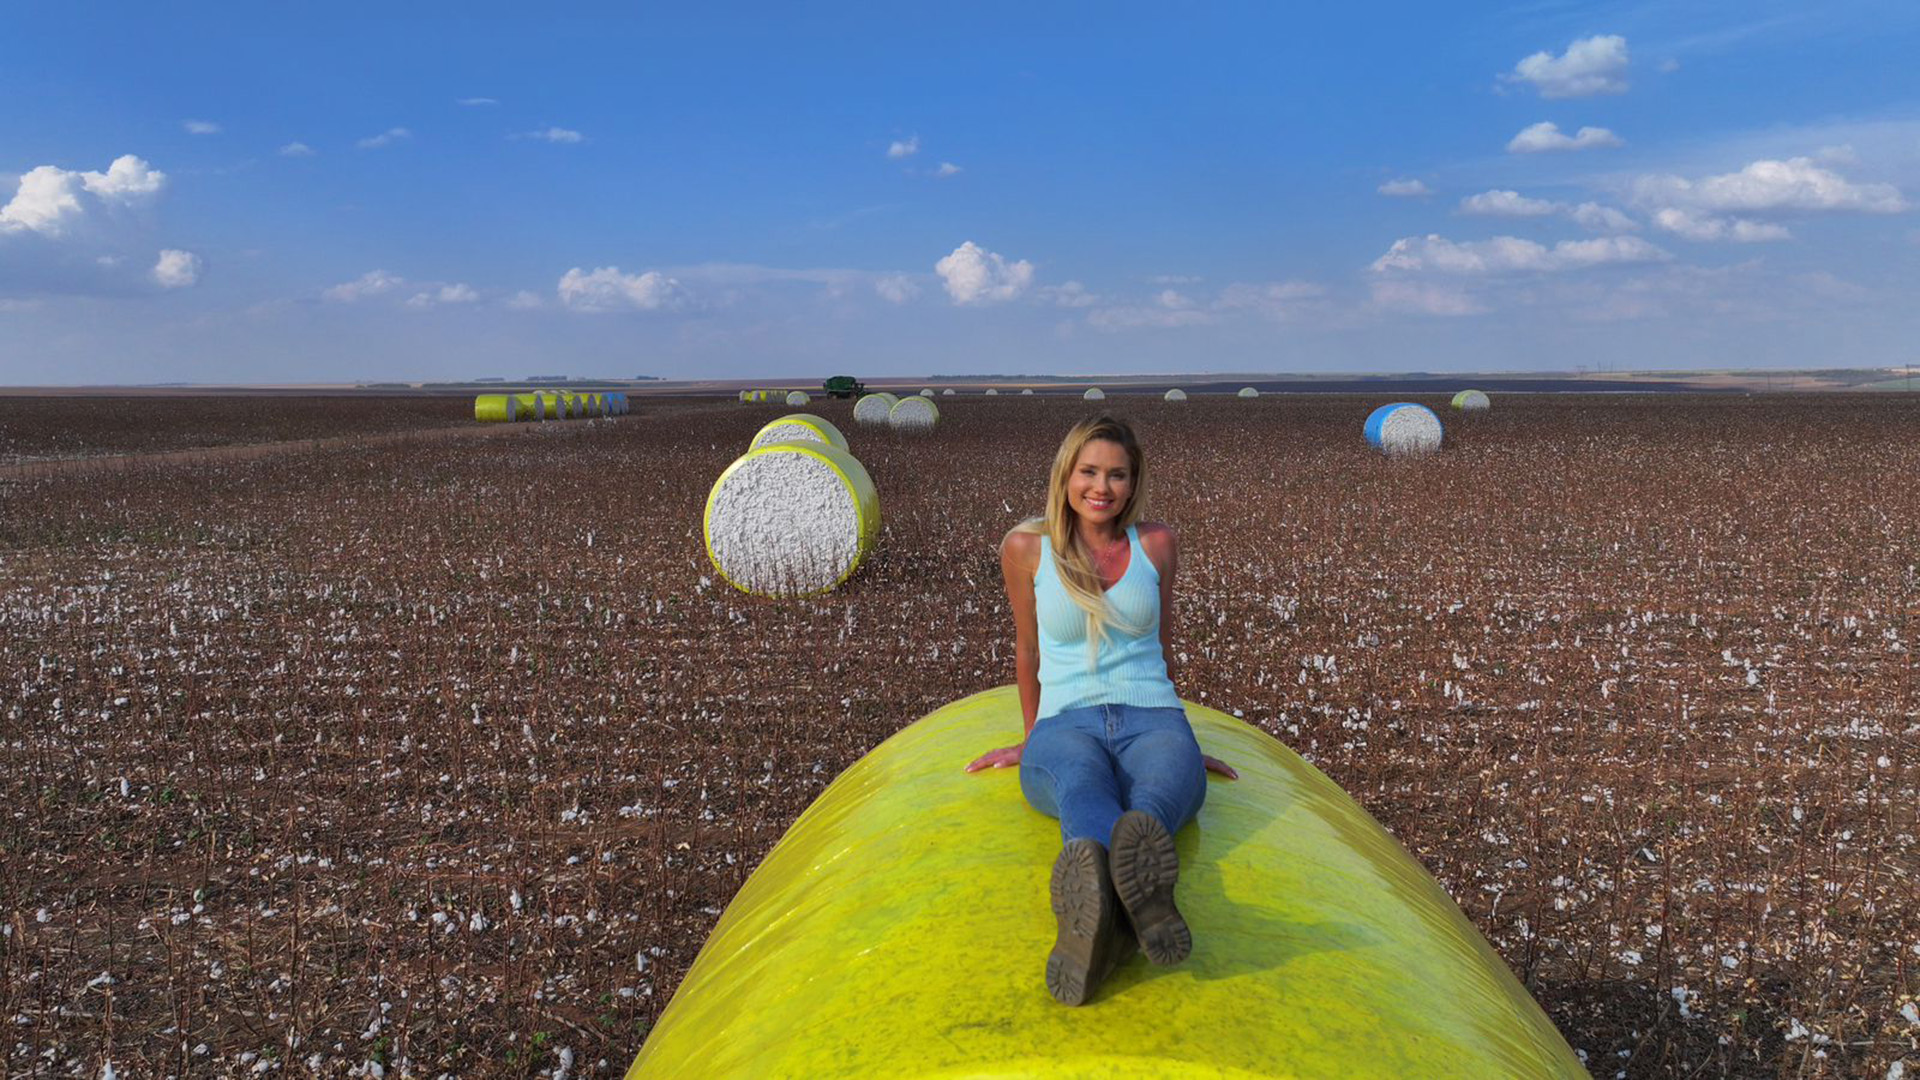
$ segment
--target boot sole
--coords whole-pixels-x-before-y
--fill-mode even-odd
[[[1091,997],[1105,971],[1100,969],[1110,948],[1118,911],[1104,871],[1105,852],[1095,840],[1081,838],[1066,844],[1053,866],[1050,887],[1051,906],[1057,922],[1057,938],[1046,965],[1046,984],[1050,994],[1065,1005],[1080,1005]]]
[[[1179,871],[1178,854],[1172,837],[1155,817],[1138,809],[1123,814],[1117,821],[1112,838],[1111,861],[1113,882],[1122,904],[1138,936],[1140,946],[1152,963],[1160,966],[1179,964],[1191,954],[1192,936],[1174,901],[1174,890]]]

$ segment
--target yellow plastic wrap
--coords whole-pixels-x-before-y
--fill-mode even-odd
[[[1541,1010],[1436,882],[1358,805],[1327,778],[1267,734],[1208,708],[1186,705],[1203,749],[1237,766],[1240,781],[1212,780],[1200,818],[1176,837],[1183,867],[1177,897],[1195,936],[1194,954],[1181,966],[1155,969],[1137,955],[1079,1009],[1058,1005],[1045,990],[1042,971],[1055,929],[1046,898],[1050,865],[1061,844],[1057,823],[1025,805],[1014,769],[965,774],[962,766],[985,750],[1017,741],[1021,724],[1016,689],[1003,686],[953,703],[899,732],[843,773],[792,826],[730,904],[629,1071],[630,1078],[1017,1077],[1568,1078],[1588,1075]]]
[[[516,396],[509,394],[486,394],[477,396],[475,402],[475,420],[482,422],[512,422],[519,419],[519,408]]]

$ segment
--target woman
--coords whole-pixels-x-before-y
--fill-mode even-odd
[[[1103,414],[1076,424],[1059,447],[1050,476],[1045,516],[1014,527],[1001,544],[1003,574],[1016,628],[1016,673],[1026,734],[1023,744],[991,751],[968,765],[968,771],[1018,765],[1023,793],[1035,808],[1059,819],[1065,845],[1053,867],[1050,893],[1058,934],[1046,967],[1047,989],[1064,1004],[1081,1005],[1137,944],[1156,965],[1180,963],[1191,951],[1191,935],[1173,900],[1179,864],[1172,835],[1197,813],[1205,797],[1205,770],[1236,776],[1232,768],[1201,753],[1171,680],[1168,636],[1178,552],[1175,535],[1165,524],[1138,523],[1145,505],[1144,459],[1132,429],[1122,421]]]

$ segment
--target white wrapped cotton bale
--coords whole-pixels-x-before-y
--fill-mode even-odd
[[[942,390],[942,396],[953,396],[957,392],[952,388],[947,388]]]
[[[862,396],[856,403],[853,416],[856,422],[863,424],[885,424],[889,422],[889,412],[900,399],[891,393],[877,392]]]
[[[751,441],[750,449],[781,442],[801,442],[810,441],[828,444],[846,451],[848,444],[842,433],[830,422],[814,414],[796,413],[784,416],[763,426]]]
[[[752,450],[731,464],[714,484],[706,504],[704,532],[709,558],[722,577],[742,591],[772,597],[806,596],[831,590],[849,577],[872,548],[880,528],[878,495],[867,472],[851,454],[831,444],[807,441],[769,444]]]
[[[1237,397],[1244,399],[1251,399],[1260,397],[1259,391],[1254,387],[1248,386],[1238,390]]]
[[[1094,401],[1104,400],[1106,396],[1103,390],[1096,388],[1089,388],[1083,395],[1083,400]]]
[[[1490,407],[1490,400],[1487,394],[1481,391],[1473,389],[1459,391],[1451,400],[1451,405],[1454,409],[1466,412],[1478,412],[1487,411]]]
[[[920,396],[930,398],[935,396],[934,391],[930,388],[923,388],[919,393]]]
[[[1021,396],[1032,396],[1034,392],[1031,388],[1026,388],[1021,391]]]
[[[1390,455],[1423,454],[1438,450],[1443,440],[1443,428],[1437,416],[1425,406],[1411,403],[1395,403],[1379,407],[1370,414],[1362,430],[1370,444]]]
[[[1183,390],[1176,388],[1167,390],[1164,396],[1164,400],[1168,402],[1183,402],[1187,400],[1187,395]]]
[[[985,396],[997,396],[1000,392],[995,388],[989,388],[984,391]]]
[[[939,410],[930,397],[911,396],[901,399],[889,412],[889,422],[895,431],[922,432],[932,430],[939,421]]]
[[[788,406],[800,406],[810,403],[810,397],[808,393],[804,391],[796,390],[790,392],[786,395],[785,402]]]

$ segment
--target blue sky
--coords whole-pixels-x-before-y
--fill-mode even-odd
[[[829,373],[1339,371],[1897,365],[1920,350],[1920,6],[1908,2],[1546,3],[1166,6],[1106,4],[574,6],[561,16],[490,4],[347,5],[47,5],[11,12],[0,54],[0,383],[428,379],[547,373],[775,378]]]

